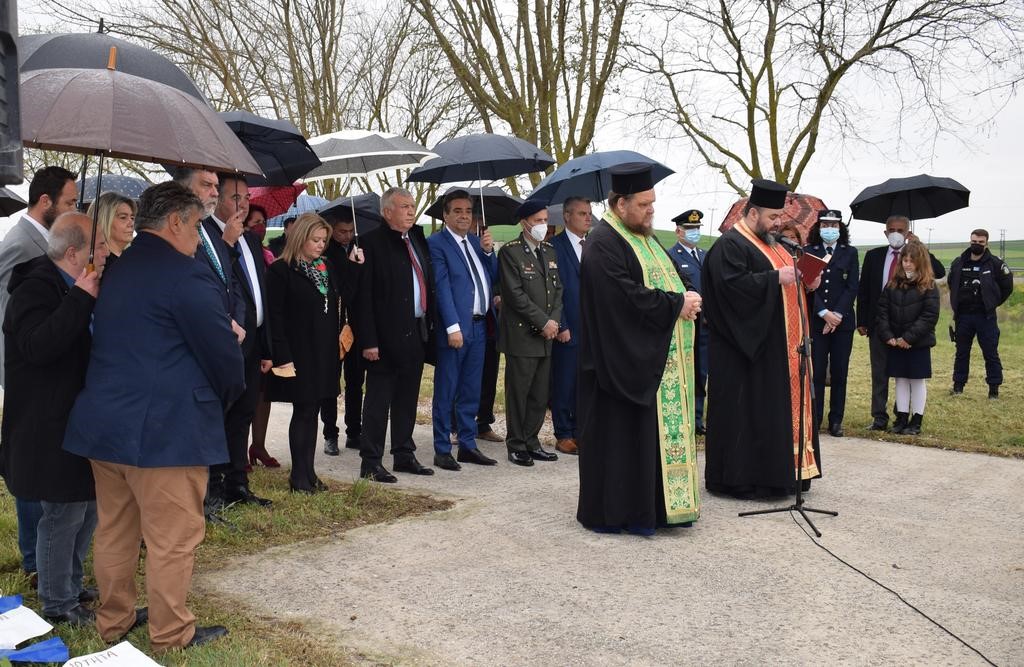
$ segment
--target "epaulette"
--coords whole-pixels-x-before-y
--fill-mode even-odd
[[[515,238],[505,243],[506,246],[518,245],[522,243],[521,239],[517,238]]]

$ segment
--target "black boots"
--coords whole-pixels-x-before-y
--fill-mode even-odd
[[[920,435],[921,430],[923,415],[919,414],[913,414],[908,424],[901,432],[904,435]]]
[[[890,433],[897,434],[901,434],[908,424],[909,413],[905,412],[896,412],[896,419],[889,431]]]

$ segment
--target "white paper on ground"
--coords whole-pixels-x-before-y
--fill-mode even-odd
[[[114,646],[92,654],[72,658],[63,665],[63,667],[92,667],[96,666],[111,667],[159,667],[159,663],[154,661],[126,640]]]
[[[19,644],[27,640],[47,633],[53,629],[52,625],[47,622],[32,610],[24,606],[20,606],[0,615],[0,648],[13,649]]]

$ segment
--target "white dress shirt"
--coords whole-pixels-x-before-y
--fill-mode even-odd
[[[36,228],[47,242],[49,241],[49,230],[44,226],[26,213],[23,213],[22,216]]]
[[[240,252],[243,259],[243,265],[249,280],[256,309],[257,323],[257,327],[262,326],[264,321],[264,310],[262,300],[262,295],[255,266],[255,261],[252,255],[251,250],[244,238],[240,237],[235,244],[240,248]],[[220,220],[214,215],[210,215],[223,234],[226,224]]]
[[[471,244],[463,245],[463,241],[468,237],[459,235],[446,225],[445,230],[454,238],[460,253],[464,258],[467,254],[465,249],[468,245],[469,250],[468,255],[468,261],[471,261],[476,268],[484,291],[482,303],[486,304],[490,304],[490,287],[488,284],[488,274],[482,265],[476,253]],[[474,297],[473,302],[473,315],[485,315],[486,312],[481,313],[478,306],[481,302],[475,283],[472,279],[472,271],[470,278],[472,284]],[[450,334],[461,331],[460,323],[456,322],[446,328],[446,333]]]
[[[582,251],[582,243],[583,237],[581,237],[572,232],[566,227],[565,229],[565,233],[576,255],[578,261],[581,261]]]

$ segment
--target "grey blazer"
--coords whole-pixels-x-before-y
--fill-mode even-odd
[[[47,253],[48,244],[46,240],[36,227],[27,219],[22,216],[0,243],[0,322],[5,315],[10,296],[8,288],[13,268],[17,265]],[[5,355],[3,347],[3,337],[0,335],[0,385],[4,385],[4,363]]]

